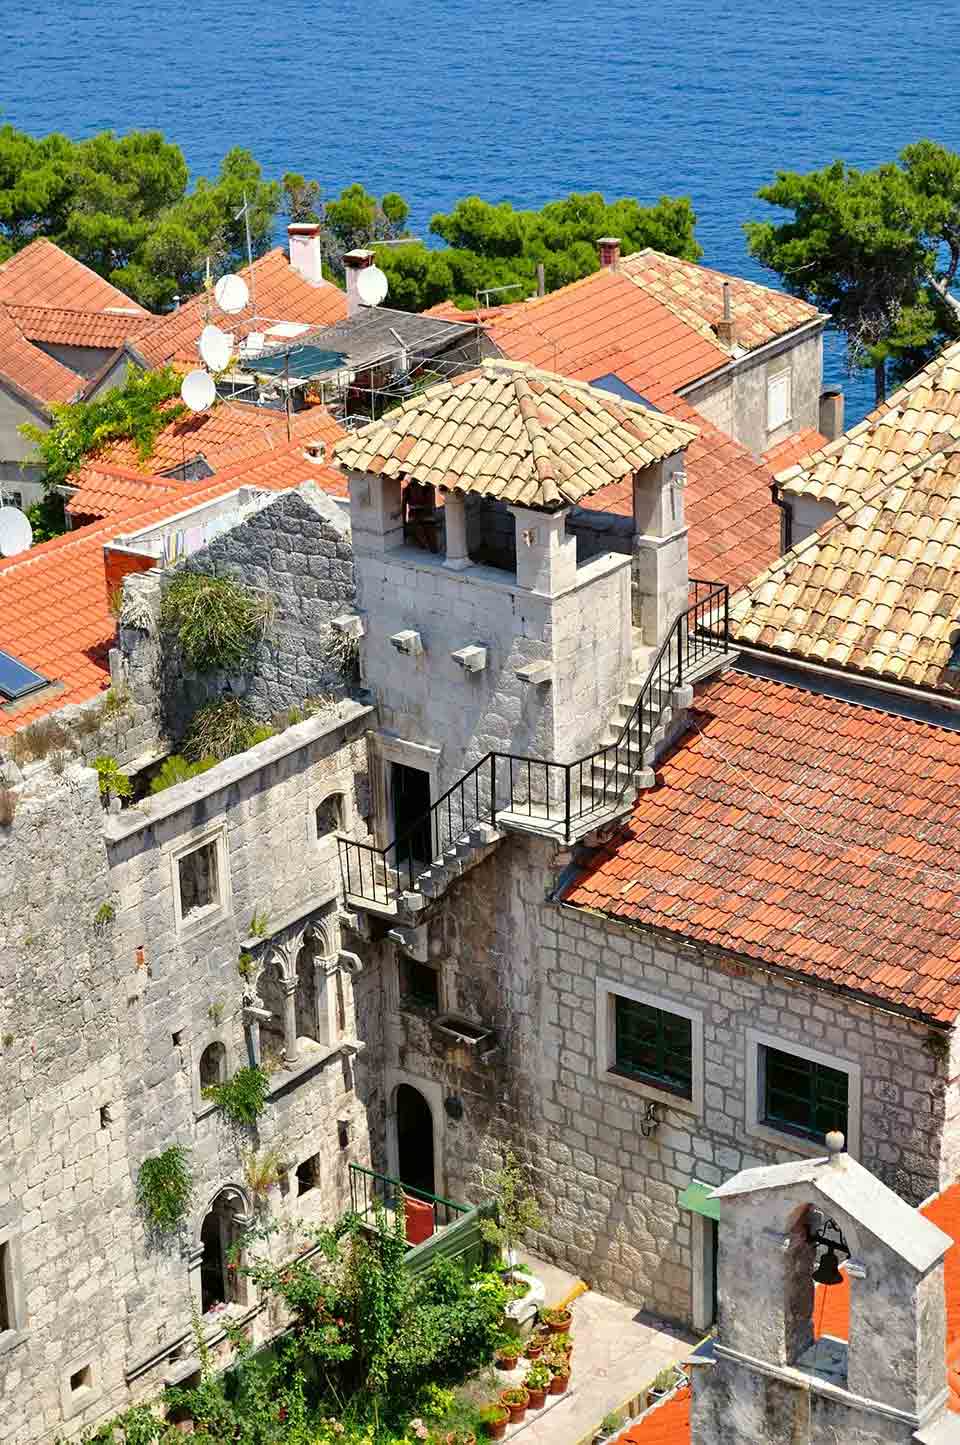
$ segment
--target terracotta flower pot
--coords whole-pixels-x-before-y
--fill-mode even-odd
[[[496,1363],[498,1368],[505,1371],[511,1371],[516,1368],[519,1358],[519,1352],[513,1354],[509,1354],[502,1351],[496,1355]]]
[[[559,1322],[549,1321],[545,1322],[551,1334],[562,1334],[568,1332],[571,1322],[571,1315],[569,1310],[564,1311],[564,1318]]]
[[[510,1390],[502,1392],[500,1398],[501,1402],[509,1412],[511,1425],[521,1423],[525,1418],[529,1402],[529,1393],[524,1387],[513,1387],[522,1391],[523,1399],[521,1403],[514,1403],[505,1397],[510,1394]]]
[[[542,1355],[543,1347],[543,1342],[535,1336],[532,1336],[524,1351],[526,1358],[533,1360],[537,1359]]]
[[[554,1374],[551,1380],[549,1388],[549,1393],[553,1395],[558,1395],[565,1392],[569,1383],[569,1374],[563,1375]]]
[[[529,1403],[529,1408],[540,1409],[544,1407],[546,1394],[546,1387],[536,1388],[528,1385]]]
[[[487,1434],[491,1439],[498,1440],[502,1439],[505,1433],[507,1425],[510,1419],[509,1411],[503,1406],[502,1418],[498,1420],[488,1420],[485,1422]]]

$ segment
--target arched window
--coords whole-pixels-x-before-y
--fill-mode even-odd
[[[317,840],[321,841],[327,838],[344,827],[344,795],[340,793],[334,793],[323,799],[316,808],[315,812]]]
[[[200,1237],[202,1248],[200,1275],[201,1314],[206,1314],[215,1307],[233,1303],[247,1303],[244,1277],[231,1258],[231,1253],[243,1226],[243,1201],[237,1190],[224,1189],[217,1196],[202,1223]]]
[[[215,1041],[207,1045],[202,1052],[199,1063],[199,1077],[201,1090],[224,1082],[226,1075],[226,1051],[222,1042]]]

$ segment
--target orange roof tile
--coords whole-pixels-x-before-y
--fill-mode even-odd
[[[95,312],[117,309],[142,316],[148,315],[143,308],[84,264],[74,258],[50,240],[41,238],[33,241],[0,265],[0,302],[31,307],[40,306]]]
[[[116,349],[126,340],[139,334],[154,323],[155,318],[145,313],[99,312],[40,305],[24,305],[9,303],[5,308],[29,341],[102,349]]]
[[[813,428],[800,430],[763,453],[763,460],[772,472],[776,473],[813,452],[827,445],[827,438]]]
[[[566,902],[773,965],[939,1021],[952,1022],[960,1011],[960,749],[955,732],[807,691],[801,687],[731,672],[701,687],[691,714],[692,728],[658,769],[658,786],[640,796],[625,827],[594,853],[564,894]]]
[[[8,734],[65,705],[88,700],[109,686],[107,654],[115,639],[116,623],[109,609],[102,548],[119,535],[148,526],[245,485],[280,491],[311,480],[331,495],[345,496],[348,488],[341,472],[305,458],[302,438],[289,444],[241,461],[203,481],[186,484],[157,503],[134,502],[108,519],[96,522],[0,562],[0,649],[8,650],[51,681],[63,682],[65,688],[55,697],[42,697],[32,706],[10,713],[0,712],[0,736]]]
[[[43,407],[53,403],[67,402],[78,393],[84,384],[84,379],[28,341],[6,308],[0,305],[0,379]]]
[[[109,444],[98,454],[97,461],[110,466],[144,471],[155,476],[170,471],[201,455],[215,472],[270,447],[286,446],[287,440],[287,419],[284,411],[247,402],[220,400],[209,411],[182,415],[159,433],[150,457],[141,464],[133,441],[124,440]],[[290,414],[291,439],[325,441],[330,449],[345,434],[330,414],[321,407],[309,407]]]
[[[691,1387],[686,1385],[672,1393],[665,1401],[649,1411],[641,1420],[618,1435],[613,1445],[679,1445],[690,1441],[691,1421]]]
[[[251,304],[240,314],[227,317],[212,308],[212,320],[239,339],[279,321],[297,322],[317,326],[332,325],[347,318],[346,294],[330,282],[316,286],[308,283],[290,263],[283,249],[275,248],[254,262],[252,270],[256,307]],[[135,348],[151,368],[172,362],[197,365],[197,341],[211,304],[204,292],[184,303],[178,310],[163,317],[136,339]],[[244,268],[242,275],[250,282],[249,270]]]
[[[621,259],[618,270],[646,293],[666,305],[700,334],[718,344],[715,327],[723,312],[723,287],[728,283],[734,325],[734,350],[751,350],[816,319],[821,315],[814,306],[786,293],[648,248]]]
[[[115,467],[94,461],[86,464],[71,475],[71,485],[77,489],[67,500],[66,509],[71,517],[89,520],[109,517],[128,508],[132,502],[158,501],[165,496],[183,492],[184,483],[142,473],[128,468]]]
[[[630,357],[631,375],[623,378],[649,401],[659,404],[658,398],[696,380],[725,364],[729,358],[716,341],[707,339],[659,301],[621,275],[602,270],[557,291],[490,318],[487,332],[504,354],[564,374],[583,376],[592,365],[594,377],[615,369],[612,359]]]

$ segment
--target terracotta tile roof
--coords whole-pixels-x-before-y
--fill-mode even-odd
[[[693,427],[598,389],[518,363],[488,360],[474,375],[455,386],[444,382],[405,402],[383,419],[347,436],[335,449],[337,461],[348,468],[391,476],[405,476],[449,490],[475,493],[534,508],[549,509],[580,501],[593,492],[685,447],[696,434]]]
[[[798,431],[762,454],[763,460],[773,473],[777,473],[792,465],[797,461],[828,445],[827,439],[815,429],[809,428]]]
[[[960,691],[960,672],[950,666],[956,640],[960,639],[960,451],[923,460],[879,483],[856,505],[842,507],[838,515],[768,567],[730,605],[734,635],[739,641],[910,684]]]
[[[453,300],[447,300],[428,308],[421,314],[451,321],[477,323],[493,321],[501,321],[522,311],[528,303],[522,300],[478,308],[473,306],[463,311]]]
[[[31,307],[37,306],[96,312],[119,308],[142,316],[149,314],[129,297],[49,240],[42,238],[32,242],[0,265],[0,302]]]
[[[708,339],[656,299],[631,283],[627,277],[603,270],[548,295],[516,307],[504,308],[487,323],[488,334],[507,357],[532,363],[558,373],[582,375],[593,366],[593,376],[614,370],[652,403],[725,364],[729,358],[714,339]],[[621,364],[629,367],[629,376],[621,372]]]
[[[685,508],[688,525],[689,568],[691,575],[726,582],[731,589],[745,585],[778,553],[780,544],[780,514],[771,497],[772,473],[737,442],[726,435],[680,398],[661,398],[660,405],[670,416],[698,427],[698,433],[685,452],[686,475]],[[632,516],[632,485],[628,480],[603,489],[580,503],[584,508],[626,516]]]
[[[13,558],[0,559],[0,645],[52,681],[65,684],[59,695],[42,697],[33,706],[9,714],[0,710],[0,736],[10,733],[67,704],[84,701],[110,686],[107,655],[115,639],[116,623],[110,611],[104,567],[104,545],[121,535],[174,516],[184,509],[229,493],[242,484],[280,491],[310,480],[332,495],[346,496],[346,481],[340,472],[305,459],[302,440],[241,462],[201,482],[187,484],[155,504],[136,502],[109,518],[73,531]]]
[[[733,671],[702,686],[691,714],[693,726],[658,771],[658,785],[640,797],[625,828],[595,853],[564,894],[567,903],[661,930],[785,969],[936,1020],[953,1022],[960,1009],[960,741],[955,732]]]
[[[136,336],[155,323],[155,318],[145,313],[97,312],[51,306],[8,304],[5,308],[29,341],[102,349],[120,347],[126,339]]]
[[[837,505],[857,503],[873,486],[904,464],[943,449],[950,442],[960,442],[960,341],[950,346],[853,428],[778,474],[777,480],[784,495],[808,497]]]
[[[279,321],[297,322],[317,326],[331,325],[347,318],[346,294],[330,282],[314,287],[290,264],[283,249],[275,248],[253,263],[256,310],[251,306],[238,315],[227,317],[215,311],[212,320],[239,339]],[[151,368],[172,362],[192,366],[197,364],[197,340],[207,318],[208,298],[202,293],[189,300],[175,312],[163,317],[136,339],[135,348]],[[250,280],[245,267],[241,275]]]
[[[72,474],[70,485],[77,489],[67,500],[66,509],[71,517],[90,520],[108,517],[125,510],[134,502],[150,502],[182,492],[185,484],[125,468],[111,466],[96,461],[88,463]]]
[[[691,1437],[691,1387],[687,1385],[674,1392],[662,1403],[645,1415],[643,1419],[618,1435],[612,1445],[689,1445]]]
[[[157,475],[181,466],[199,455],[216,471],[273,446],[285,446],[287,442],[286,412],[245,402],[222,400],[206,412],[185,414],[173,422],[159,434],[150,457],[141,465],[134,443],[124,440],[105,446],[96,459],[101,463]],[[330,447],[345,434],[329,413],[320,407],[309,407],[291,414],[292,439],[325,441]]]
[[[84,385],[84,379],[32,344],[24,335],[5,307],[0,304],[0,382],[5,381],[30,399],[44,407],[52,403],[66,402],[72,399]]]
[[[619,262],[619,274],[627,277],[647,294],[667,306],[702,336],[720,346],[714,325],[722,318],[724,283],[729,284],[735,331],[734,352],[749,351],[816,319],[820,314],[815,307],[786,293],[647,248],[624,258]],[[724,347],[725,360],[731,349]]]

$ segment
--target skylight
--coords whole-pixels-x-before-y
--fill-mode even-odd
[[[39,689],[48,685],[48,680],[6,652],[0,651],[0,702],[14,702]]]
[[[625,400],[641,404],[653,412],[661,410],[641,394],[629,386],[616,373],[606,373],[590,381],[590,385],[607,391]]]

